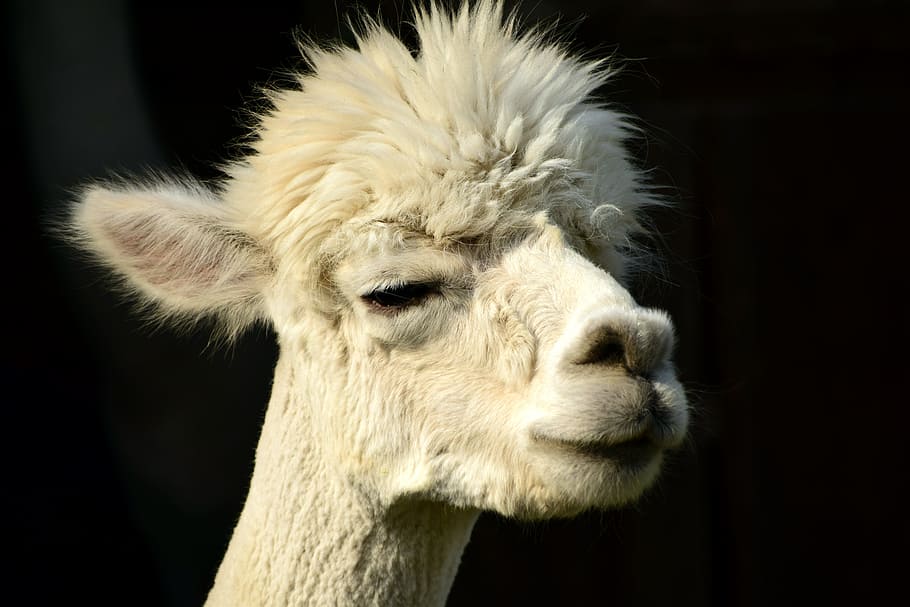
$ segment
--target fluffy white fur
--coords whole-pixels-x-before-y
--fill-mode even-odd
[[[670,363],[674,329],[664,313],[640,308],[622,286],[625,249],[650,198],[623,145],[631,129],[623,118],[591,98],[610,75],[607,66],[575,59],[539,34],[517,35],[498,3],[484,1],[451,14],[433,5],[415,13],[420,49],[415,55],[380,25],[366,24],[355,48],[304,48],[313,70],[300,77],[300,89],[274,93],[273,108],[261,121],[252,155],[233,165],[217,193],[192,184],[91,187],[74,210],[72,228],[78,241],[101,258],[163,317],[190,318],[215,314],[231,334],[263,318],[277,331],[281,352],[247,501],[209,598],[209,605],[442,605],[478,512],[485,509],[523,518],[564,516],[632,501],[656,478],[663,450],[681,442],[687,423],[687,402]],[[391,306],[387,298],[406,293],[409,284],[420,292]]]

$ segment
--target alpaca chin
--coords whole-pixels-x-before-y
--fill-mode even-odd
[[[600,446],[537,439],[535,444],[541,456],[548,461],[540,465],[552,475],[548,483],[554,490],[550,492],[550,498],[538,514],[538,518],[572,516],[586,510],[611,508],[632,502],[639,498],[658,478],[663,458],[663,451],[652,443]]]

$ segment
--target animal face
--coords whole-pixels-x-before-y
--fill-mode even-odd
[[[321,274],[335,301],[314,332],[312,313],[296,321],[308,325],[309,352],[320,348],[314,342],[339,345],[321,361],[301,353],[308,384],[318,386],[315,426],[332,429],[322,435],[321,448],[348,477],[387,504],[406,497],[436,500],[528,518],[567,516],[586,509],[607,507],[633,500],[656,478],[664,449],[678,445],[686,432],[687,402],[669,361],[674,341],[672,324],[662,312],[640,308],[616,278],[622,267],[600,267],[574,245],[580,238],[564,217],[550,217],[545,209],[508,214],[507,236],[457,235],[434,238],[421,229],[374,209],[351,221],[321,257],[333,261]]]
[[[629,240],[640,228],[638,216],[653,200],[625,151],[630,122],[591,98],[611,73],[603,65],[576,60],[538,35],[517,36],[494,2],[450,16],[433,5],[414,17],[421,49],[414,54],[385,29],[369,26],[355,49],[308,49],[312,72],[300,77],[300,89],[274,93],[272,111],[262,118],[252,154],[232,164],[217,191],[176,182],[89,188],[73,215],[74,238],[110,266],[163,319],[218,316],[231,334],[256,321],[268,321],[278,334],[293,399],[287,404],[296,434],[281,433],[280,453],[314,449],[321,461],[383,504],[410,497],[528,517],[563,516],[633,500],[655,479],[663,451],[680,443],[687,425],[686,399],[672,368],[673,328],[665,314],[639,307],[622,285]]]

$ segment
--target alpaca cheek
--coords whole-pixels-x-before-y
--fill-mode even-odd
[[[412,460],[416,445],[422,444],[417,432],[425,419],[416,403],[422,400],[423,391],[409,379],[420,375],[408,365],[404,365],[395,352],[374,344],[366,348],[350,347],[343,375],[346,379],[334,386],[331,410],[324,411],[326,422],[330,427],[326,440],[332,440],[334,457],[342,467],[348,470],[352,478],[372,479],[369,484],[376,486],[384,485]]]
[[[497,376],[507,385],[515,389],[525,386],[531,379],[536,361],[537,341],[528,328],[520,319],[512,308],[497,304],[494,308],[490,325],[489,347],[485,348],[484,358],[491,359],[483,362],[497,371]]]

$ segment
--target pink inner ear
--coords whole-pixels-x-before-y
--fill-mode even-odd
[[[131,278],[180,297],[193,297],[208,292],[219,286],[223,287],[249,276],[242,263],[243,253],[236,236],[209,224],[201,218],[183,218],[179,224],[152,215],[135,215],[124,220],[112,218],[104,224],[104,232],[117,252],[118,265],[126,269]]]

